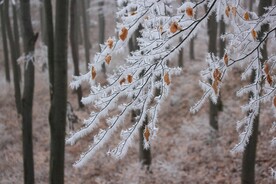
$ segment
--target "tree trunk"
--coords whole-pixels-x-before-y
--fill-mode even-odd
[[[191,60],[194,60],[195,59],[194,50],[194,43],[195,37],[193,37],[190,41],[190,48],[189,52],[190,50],[189,55]]]
[[[88,65],[90,61],[90,56],[89,49],[90,51],[89,44],[90,46],[89,40],[89,36],[88,32],[89,32],[87,20],[87,9],[85,5],[85,0],[81,0],[82,14],[83,30],[83,35],[85,39],[84,40],[85,53],[86,65],[86,69],[88,72],[89,68],[88,70]]]
[[[104,2],[103,0],[101,0],[101,2],[100,0],[98,4],[99,8],[98,16],[99,32],[99,43],[102,44],[104,43],[105,31],[105,19],[103,10]],[[103,62],[102,67],[102,71],[105,75],[106,72],[106,69],[105,62]]]
[[[17,54],[16,56],[17,58],[20,57],[20,44],[19,29],[18,23],[17,12],[17,7],[16,5],[12,5],[13,17],[13,25],[15,46],[16,54]]]
[[[10,49],[11,58],[13,71],[13,77],[15,93],[15,99],[17,111],[18,114],[21,114],[22,110],[21,97],[20,86],[19,67],[17,63],[17,59],[16,57],[14,39],[10,21],[9,16],[9,1],[5,1],[4,4],[4,9],[6,20],[6,25],[8,36],[9,43]]]
[[[41,35],[42,41],[46,46],[47,44],[47,39],[48,41],[47,36],[46,26],[45,13],[45,7],[44,9],[45,0],[39,0],[41,1],[40,4],[41,2],[40,11],[40,23]]]
[[[224,56],[225,52],[225,47],[226,45],[225,40],[224,40],[220,38],[219,41],[219,57],[222,58]],[[221,35],[225,34],[225,30],[226,26],[224,21],[223,18],[223,16],[219,23],[219,28],[220,32],[219,35]],[[218,111],[223,111],[223,104],[221,98],[221,94],[220,92],[218,99],[217,105],[218,109]]]
[[[255,117],[253,127],[252,134],[247,145],[246,146],[243,154],[242,165],[242,170],[241,183],[244,184],[255,184],[255,163],[257,146],[258,136],[259,119],[259,115]],[[268,1],[260,1],[258,10],[259,16],[261,16],[266,12],[265,7],[271,6],[272,2],[271,0],[266,0]],[[263,46],[260,50],[262,57],[260,60],[262,64],[266,61],[268,57],[267,50],[266,41]],[[264,24],[266,25],[262,25],[261,29],[258,35],[260,40],[263,37],[264,33],[268,31],[269,27],[268,24]],[[254,82],[256,76],[254,71],[251,78],[251,82]],[[249,95],[252,96],[252,94]]]
[[[178,60],[178,66],[182,68],[184,66],[183,62],[184,64],[184,56],[183,58],[184,52],[184,48],[182,48],[179,53]]]
[[[216,55],[217,53],[217,44],[216,46],[217,38],[217,27],[216,16],[214,12],[213,12],[209,18],[208,21],[208,31],[209,39],[208,52],[213,54]],[[215,104],[210,100],[209,104],[210,104],[209,110],[210,108],[209,117],[209,121],[210,125],[214,130],[218,130],[218,106]]]
[[[19,31],[18,20],[17,11],[17,7],[16,5],[12,5],[13,17],[13,23],[14,39],[14,44],[15,48],[16,58],[17,59],[19,58],[21,54],[20,51],[20,42]],[[21,70],[19,64],[18,66],[18,70],[19,80],[21,80]]]
[[[76,29],[77,27],[77,19],[79,19],[78,14],[77,0],[71,0],[70,9],[70,38],[72,54],[73,61],[74,67],[74,74],[75,76],[79,76],[79,60],[78,43],[78,30]],[[82,91],[81,86],[77,89],[78,103],[80,108],[83,108],[84,106],[81,101],[82,97]]]
[[[25,63],[24,78],[24,88],[22,102],[22,118],[23,140],[23,147],[24,169],[24,182],[29,184],[34,183],[34,166],[33,153],[32,130],[32,110],[33,104],[34,82],[35,78],[34,77],[34,68],[33,61],[28,61]],[[20,0],[21,15],[23,28],[22,32],[23,32],[24,51],[26,55],[34,53],[34,49],[35,43],[38,37],[38,33],[35,35],[33,31],[31,19],[30,8],[30,0]]]
[[[9,58],[7,38],[6,33],[7,33],[6,30],[6,20],[7,18],[5,16],[3,6],[4,5],[0,6],[1,22],[1,28],[2,36],[3,46],[4,56],[5,72],[5,77],[7,82],[10,82],[10,73]]]
[[[54,89],[54,31],[53,20],[52,7],[51,0],[44,0],[45,15],[46,29],[48,49],[48,64],[49,80],[49,84],[50,98],[52,104]],[[49,122],[53,120],[52,119],[49,113]],[[51,110],[50,111],[51,113]]]
[[[68,0],[57,0],[56,3],[56,14],[55,39],[54,46],[55,49],[54,54],[54,78],[55,76],[54,84],[53,107],[51,113],[53,117],[53,122],[50,122],[51,136],[51,141],[50,164],[50,184],[64,184],[64,162],[65,140],[66,111],[67,99],[67,52],[68,20]]]

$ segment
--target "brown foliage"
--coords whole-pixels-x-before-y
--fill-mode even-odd
[[[243,18],[244,16],[244,18],[247,22],[249,19],[249,12],[245,12]]]
[[[111,38],[110,37],[107,41],[107,46],[111,49],[113,46],[113,39]]]
[[[124,78],[122,79],[121,79],[119,83],[120,83],[121,86],[124,82],[125,84],[126,79]]]
[[[108,65],[109,64],[110,64],[111,59],[111,55],[108,54],[107,56],[106,54],[105,61]]]
[[[146,125],[144,133],[144,137],[148,143],[149,140],[150,132],[148,127]]]
[[[127,30],[124,26],[121,30],[121,32],[119,36],[119,38],[123,41],[127,38],[128,32],[128,28]]]
[[[254,40],[256,40],[257,36],[257,32],[253,29],[251,30],[251,34]]]
[[[227,17],[229,17],[230,11],[230,6],[228,5],[225,10],[225,13]]]
[[[164,76],[164,80],[167,85],[171,84],[170,83],[170,80],[168,72],[166,72]]]
[[[173,22],[170,27],[170,32],[173,33],[177,32],[179,30],[179,26],[178,26],[177,22]]]
[[[224,62],[226,66],[228,66],[228,62],[229,60],[228,55],[229,54],[225,53],[224,58]]]
[[[94,80],[96,76],[96,71],[94,66],[92,66],[91,71],[92,80]]]
[[[132,75],[129,74],[127,77],[127,79],[128,83],[132,83],[133,79]]]
[[[193,8],[191,7],[187,7],[186,9],[186,13],[189,17],[193,17],[194,15]]]
[[[272,86],[272,81],[273,83],[272,77],[268,74],[266,78],[268,83],[269,83],[270,86]]]

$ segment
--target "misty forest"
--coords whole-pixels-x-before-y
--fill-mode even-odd
[[[276,184],[276,0],[68,0],[0,0],[0,139],[0,184],[32,184],[37,183],[64,184],[231,184]]]

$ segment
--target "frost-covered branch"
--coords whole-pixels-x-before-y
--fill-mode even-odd
[[[78,167],[83,165],[93,156],[96,151],[111,139],[115,132],[123,123],[132,110],[139,110],[139,113],[131,127],[121,131],[121,140],[117,147],[111,149],[108,153],[116,158],[122,158],[127,152],[144,121],[147,116],[149,123],[146,128],[144,145],[146,149],[157,133],[157,117],[162,103],[169,92],[171,82],[171,75],[179,73],[179,68],[168,67],[167,63],[197,34],[198,30],[205,29],[204,27],[210,14],[216,12],[218,22],[223,17],[232,29],[221,37],[228,42],[223,58],[216,57],[213,53],[208,53],[206,60],[209,66],[201,72],[202,79],[199,83],[203,91],[203,96],[191,109],[192,113],[198,111],[209,97],[216,103],[219,92],[228,73],[233,67],[240,67],[244,70],[240,79],[244,80],[254,71],[256,78],[252,83],[242,87],[237,93],[239,95],[252,94],[248,104],[243,106],[243,110],[249,112],[244,119],[238,122],[237,129],[241,132],[240,141],[232,151],[241,151],[247,143],[252,132],[254,118],[258,115],[261,102],[273,101],[273,108],[276,108],[274,72],[276,60],[275,53],[271,53],[266,62],[261,62],[262,57],[261,50],[268,40],[275,40],[276,20],[275,22],[276,6],[267,7],[267,13],[260,17],[254,13],[246,10],[240,1],[228,0],[203,0],[195,2],[185,2],[175,10],[170,5],[171,0],[124,0],[118,2],[124,5],[120,7],[117,14],[121,21],[116,25],[119,33],[118,38],[110,37],[101,47],[101,51],[97,53],[89,66],[90,72],[80,76],[75,76],[70,86],[76,88],[84,82],[88,82],[90,86],[90,94],[81,101],[86,105],[92,104],[96,109],[84,123],[83,127],[70,135],[67,140],[67,144],[73,144],[81,138],[89,134],[102,123],[101,119],[105,119],[107,128],[99,131],[89,147],[74,165]],[[114,73],[108,74],[108,85],[102,86],[95,82],[103,62],[108,67],[111,62],[115,62],[114,57],[117,53],[122,52],[126,49],[128,40],[141,24],[141,37],[136,39],[140,48],[125,58],[125,63],[117,67]],[[268,31],[261,34],[261,27],[266,24],[270,26]],[[156,89],[160,89],[160,94],[156,95]]]

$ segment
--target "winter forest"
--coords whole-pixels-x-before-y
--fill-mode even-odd
[[[75,0],[0,0],[0,89],[0,158],[0,184],[18,183],[85,184],[214,184],[236,183],[247,184],[276,184],[276,0]]]

